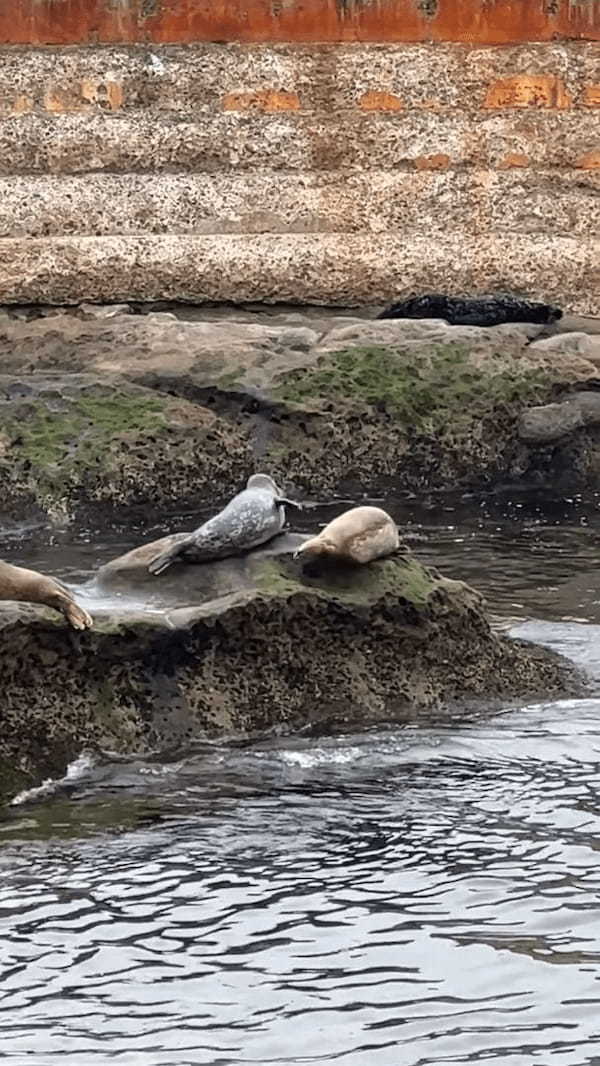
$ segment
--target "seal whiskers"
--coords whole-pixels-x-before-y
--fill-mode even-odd
[[[73,629],[82,630],[92,627],[93,621],[88,612],[78,605],[69,591],[55,579],[37,572],[0,561],[0,600],[7,600],[45,605],[61,612]]]

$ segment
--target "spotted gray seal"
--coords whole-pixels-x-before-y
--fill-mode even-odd
[[[347,511],[336,517],[316,536],[304,542],[294,554],[294,558],[324,556],[340,561],[361,564],[365,564],[396,552],[400,545],[399,530],[392,518],[381,508],[370,506],[358,506]]]
[[[8,600],[46,605],[62,613],[71,626],[78,630],[83,630],[92,626],[93,622],[89,614],[77,604],[69,591],[55,579],[32,570],[18,567],[0,560],[0,600]]]
[[[285,505],[301,506],[282,496],[276,484],[270,476],[263,474],[254,474],[249,478],[245,489],[234,497],[224,509],[210,519],[189,536],[175,544],[151,560],[148,569],[154,575],[160,574],[177,560],[196,563],[220,559],[245,552],[267,542],[281,532],[285,523]]]

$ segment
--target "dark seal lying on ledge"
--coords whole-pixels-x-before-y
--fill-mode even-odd
[[[412,297],[394,304],[379,314],[377,319],[444,319],[451,325],[494,326],[509,323],[551,324],[562,317],[562,310],[553,306],[505,295],[484,295],[472,297],[455,297],[438,294],[427,294],[417,297]]]

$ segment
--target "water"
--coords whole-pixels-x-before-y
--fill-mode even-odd
[[[58,790],[8,809],[0,823],[0,1056],[12,1066],[133,1066],[339,1063],[348,1066],[421,1066],[469,1063],[558,1066],[600,1063],[600,696],[461,716],[353,736],[315,739],[291,738],[251,745],[203,744],[163,759],[77,764]],[[556,505],[515,497],[510,501],[451,501],[436,511],[414,501],[390,501],[416,552],[452,575],[467,577],[485,591],[496,622],[566,652],[600,678],[600,576],[595,572],[600,523],[594,499]],[[93,563],[131,545],[131,530],[101,547],[84,534],[74,546],[59,536],[19,539],[14,531],[14,556],[83,582]],[[331,517],[327,509],[304,520]]]

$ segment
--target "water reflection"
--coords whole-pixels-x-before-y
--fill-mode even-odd
[[[222,748],[173,763],[103,767],[82,782],[72,799],[17,812],[1,857],[2,997],[0,1001],[0,1050],[10,1060],[24,1062],[251,1063],[349,1062],[395,1064],[530,1061],[582,1063],[598,1036],[600,939],[596,907],[600,888],[599,701],[589,699],[527,708],[457,727],[418,728],[319,742],[298,742],[240,751]],[[42,827],[49,841],[17,846],[14,837],[29,835],[19,818]],[[78,840],[60,841],[66,822],[82,821]]]

